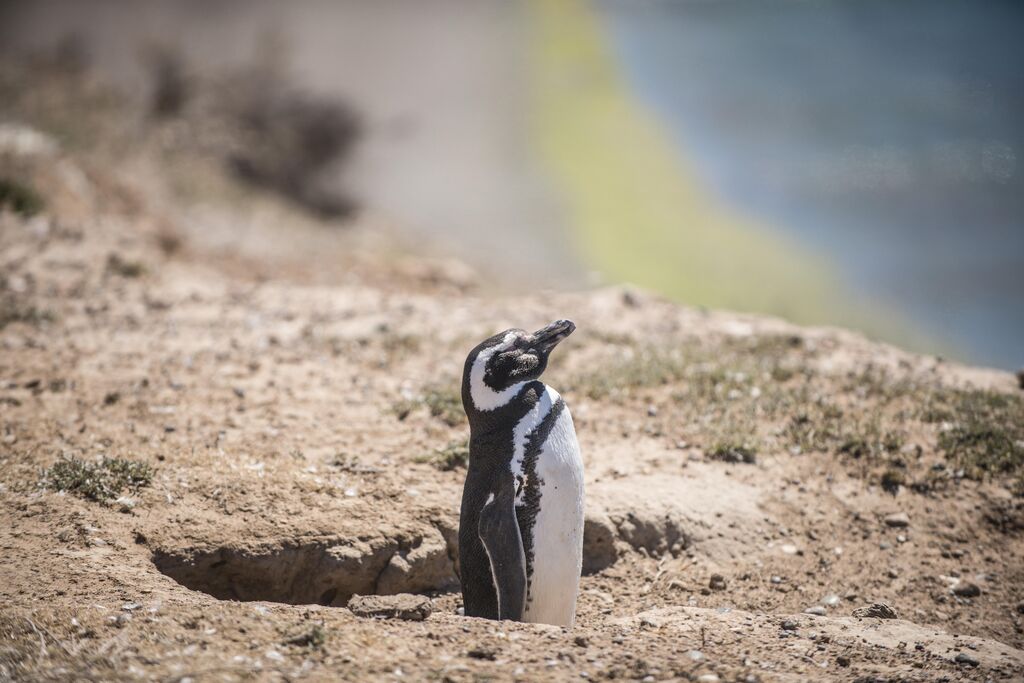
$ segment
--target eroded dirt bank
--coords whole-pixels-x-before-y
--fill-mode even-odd
[[[0,220],[0,677],[13,679],[308,680],[670,680],[1010,680],[1024,673],[1021,464],[1024,409],[1015,377],[913,356],[839,330],[799,329],[774,320],[684,308],[629,289],[521,295],[487,291],[464,266],[407,255],[369,215],[344,231],[330,230],[280,201],[244,191],[190,203],[174,192],[159,163],[144,154],[118,164],[43,147],[9,153],[8,162],[45,202],[37,211],[4,210]],[[456,394],[464,354],[478,339],[510,326],[535,327],[557,317],[573,317],[579,328],[545,374],[573,409],[588,472],[587,568],[574,630],[458,617],[456,526],[466,428]],[[423,621],[364,618],[346,607],[353,595],[401,593],[429,596],[433,612]],[[872,603],[887,603],[899,619],[853,616]]]

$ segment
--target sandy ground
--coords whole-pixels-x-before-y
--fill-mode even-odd
[[[1013,430],[1021,393],[1010,374],[962,367],[882,346],[841,330],[795,328],[777,320],[684,308],[631,289],[516,295],[488,290],[467,266],[411,255],[371,214],[343,230],[326,227],[278,200],[246,191],[197,202],[180,199],[159,160],[141,155],[118,164],[70,153],[20,150],[11,164],[47,201],[38,215],[0,214],[0,517],[0,680],[262,680],[1019,680],[1024,674],[1024,515],[1013,473],[973,477],[941,450],[945,425],[921,412],[966,387],[1009,409],[992,428]],[[572,408],[588,473],[586,562],[575,629],[459,617],[454,538],[463,468],[437,451],[463,443],[468,430],[453,398],[465,354],[479,339],[512,325],[531,329],[565,316],[579,325],[545,375]],[[56,489],[52,465],[70,457],[98,463],[105,456],[150,465],[152,481],[100,501]],[[424,621],[367,617],[352,595],[424,595],[433,611]],[[887,603],[899,618],[854,617],[855,609]]]

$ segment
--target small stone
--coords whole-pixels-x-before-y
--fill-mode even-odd
[[[961,582],[954,586],[951,592],[960,597],[967,597],[971,598],[980,596],[982,592],[978,585],[968,582]]]
[[[1017,604],[1016,609],[1019,614],[1024,614],[1024,601],[1022,601]]]
[[[898,619],[897,613],[889,606],[884,603],[873,603],[872,605],[854,609],[851,616],[861,618]]]
[[[690,650],[688,653],[688,657],[694,662],[701,662],[705,660],[705,655],[701,651],[695,650]]]
[[[398,619],[412,621],[423,621],[433,612],[433,605],[429,599],[421,595],[403,594],[385,595],[353,596],[348,604],[348,608],[355,616],[384,619]]]
[[[841,602],[840,596],[835,594],[826,595],[822,602],[829,607],[833,607],[837,605]]]
[[[891,514],[885,517],[884,520],[885,525],[892,528],[907,528],[910,524],[910,520],[908,515],[903,512]]]
[[[975,667],[979,666],[980,662],[976,658],[966,653],[962,652],[957,654],[954,658],[955,663]]]
[[[122,628],[128,624],[132,619],[132,615],[127,612],[123,612],[115,616],[108,617],[108,621],[114,626],[118,628]]]
[[[265,658],[276,662],[280,662],[284,660],[284,656],[276,650],[270,649],[272,650],[267,650],[264,654]]]
[[[903,544],[901,543],[906,543],[908,539],[905,535],[901,534],[899,534],[896,539],[898,543]]]
[[[785,544],[781,546],[783,553],[789,555],[795,555],[799,552],[798,547],[792,544]]]
[[[587,638],[581,635],[577,635],[574,639],[574,643],[579,647],[585,648],[589,645]]]
[[[709,588],[715,591],[721,591],[727,589],[727,583],[725,579],[722,575],[718,574],[714,574],[710,577],[709,584]]]
[[[656,417],[658,414],[658,408],[654,405],[649,405],[647,408],[647,415],[650,417]]]
[[[879,543],[879,549],[883,550],[887,550],[891,549],[892,545],[889,542],[883,541]]]
[[[806,614],[818,616],[826,616],[826,611],[825,607],[818,605],[815,606],[811,606],[804,610],[805,615]]]
[[[780,584],[784,581],[783,580],[781,576],[773,575],[770,579],[771,583],[776,585]]]
[[[850,659],[843,655],[839,655],[836,659],[837,666],[844,667],[850,667]]]
[[[716,683],[721,680],[716,674],[712,673],[707,673],[699,676],[697,678],[698,683]]]
[[[892,579],[895,579],[899,577],[899,573],[897,569],[891,568],[890,568],[887,573],[888,577]]]
[[[488,660],[492,661],[497,658],[497,651],[489,648],[479,647],[470,650],[467,652],[467,656],[474,659]]]
[[[781,623],[781,628],[786,631],[797,631],[798,625],[795,621],[791,620],[786,620]]]

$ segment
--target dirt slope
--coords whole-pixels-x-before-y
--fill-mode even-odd
[[[5,162],[46,201],[39,214],[0,213],[0,678],[23,680],[574,680],[579,678],[646,680],[1012,680],[1024,676],[1024,585],[1020,459],[1024,410],[1014,377],[909,355],[839,330],[798,329],[775,320],[687,309],[629,289],[517,295],[485,290],[469,269],[396,250],[387,226],[369,217],[345,231],[330,230],[276,200],[250,194],[190,203],[175,194],[158,161],[143,155],[118,165],[45,149],[20,150]],[[587,566],[575,629],[482,621],[458,616],[456,525],[466,427],[455,393],[465,353],[478,339],[510,326],[535,327],[561,316],[579,325],[545,376],[572,408],[588,470]],[[424,622],[360,617],[345,607],[354,594],[426,594],[435,610]],[[853,611],[879,601],[892,607],[900,619],[856,618]],[[129,480],[97,483],[123,465]]]

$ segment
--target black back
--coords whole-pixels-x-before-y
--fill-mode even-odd
[[[473,418],[474,409],[469,408],[471,432],[469,465],[462,498],[459,535],[460,568],[465,615],[498,619],[498,605],[489,560],[478,533],[481,512],[490,494],[499,489],[502,478],[508,476],[514,449],[513,432],[515,426],[536,404],[545,387],[537,380],[524,386],[518,395],[505,406],[486,413],[478,413],[478,420]],[[464,396],[468,406],[472,405],[471,400]]]

